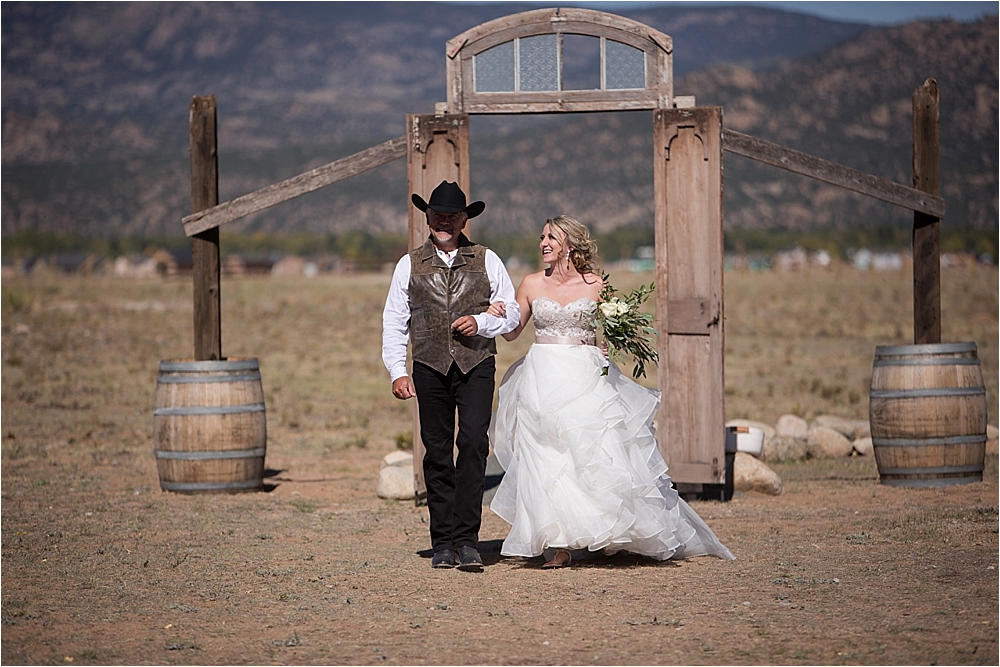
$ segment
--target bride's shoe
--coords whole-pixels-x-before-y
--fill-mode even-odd
[[[553,557],[542,565],[542,569],[548,569],[565,567],[570,565],[572,561],[572,555],[568,550],[560,548],[556,550],[556,552]]]

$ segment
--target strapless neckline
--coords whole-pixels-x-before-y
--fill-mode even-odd
[[[544,295],[538,297],[532,302],[533,304],[538,301],[543,299],[554,304],[564,310],[582,301],[588,301],[586,302],[597,303],[588,297],[581,297],[570,302],[564,305],[552,298]]]
[[[568,338],[593,341],[595,330],[594,312],[597,303],[589,297],[580,297],[564,305],[549,296],[541,296],[533,300],[531,310],[537,343],[543,339]]]

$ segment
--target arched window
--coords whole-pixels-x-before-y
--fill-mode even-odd
[[[566,111],[596,111],[663,108],[672,107],[672,38],[640,23],[607,13],[581,9],[542,9],[516,14],[485,23],[457,36],[448,42],[448,112],[453,113],[542,113]]]

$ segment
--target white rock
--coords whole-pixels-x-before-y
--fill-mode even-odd
[[[808,432],[806,443],[809,455],[814,458],[836,458],[849,456],[853,450],[851,441],[840,432],[832,428],[817,425]]]
[[[777,436],[787,436],[799,438],[806,438],[809,429],[808,424],[804,419],[795,415],[787,414],[781,416],[778,420],[775,429]]]
[[[413,457],[412,453],[400,450],[396,450],[384,456],[380,465],[380,468],[395,466],[403,467],[408,466],[412,467]]]
[[[414,498],[414,482],[412,469],[402,466],[386,466],[380,470],[378,486],[376,491],[379,498],[405,500]]]
[[[859,423],[854,420],[850,420],[834,415],[820,415],[815,418],[812,423],[812,427],[821,426],[834,429],[849,439],[854,439],[856,429]]]
[[[780,495],[785,492],[779,476],[765,464],[747,453],[737,452],[735,456],[734,467],[734,490],[746,492],[753,491],[773,495]]]
[[[804,439],[787,436],[776,435],[772,438],[766,438],[763,447],[763,454],[762,458],[767,461],[775,462],[788,461],[797,461],[807,458],[808,452]]]
[[[873,442],[871,437],[868,436],[855,439],[852,444],[852,448],[858,455],[865,456],[869,456],[873,455]]]
[[[745,419],[730,419],[725,424],[726,427],[730,427],[743,426],[757,428],[763,431],[765,438],[774,437],[776,433],[774,427],[766,423]]]
[[[1000,453],[1000,448],[998,448],[998,436],[1000,436],[1000,431],[996,426],[988,425],[987,427],[987,431],[986,454],[996,454]]]

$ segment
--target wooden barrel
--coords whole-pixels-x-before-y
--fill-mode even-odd
[[[871,435],[881,483],[894,486],[933,487],[982,481],[985,453],[987,417],[986,395],[975,342],[877,347],[874,359],[869,408]]]
[[[265,405],[257,358],[231,358],[218,361],[168,360],[160,362],[154,402],[154,449],[161,489],[184,493],[231,493],[259,490],[263,485],[266,433]]]

